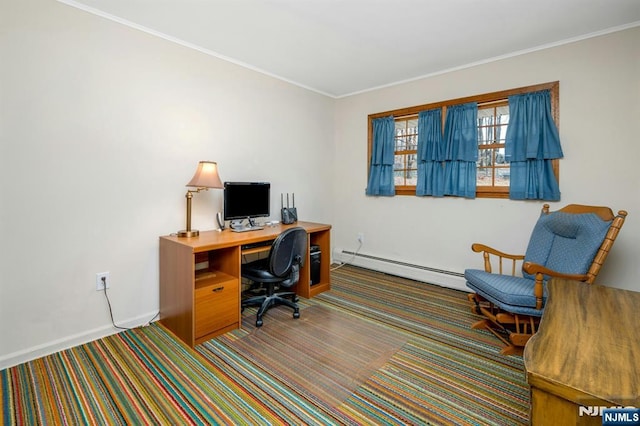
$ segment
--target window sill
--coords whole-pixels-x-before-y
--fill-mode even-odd
[[[476,198],[484,198],[509,199],[509,187],[497,188],[492,188],[490,189],[481,187],[477,187],[476,194]],[[395,191],[397,196],[416,196],[416,188],[408,186],[396,186]]]

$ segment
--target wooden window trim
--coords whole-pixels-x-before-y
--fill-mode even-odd
[[[367,178],[368,176],[372,150],[373,127],[372,122],[374,119],[391,116],[398,118],[417,114],[421,111],[438,108],[443,108],[443,129],[447,106],[457,105],[475,101],[479,104],[484,104],[502,100],[510,96],[544,90],[549,90],[551,94],[551,112],[556,125],[559,130],[559,81],[550,82],[489,93],[421,105],[397,109],[368,115],[368,135],[367,166]],[[478,187],[476,194],[476,198],[508,198],[509,191],[509,187]],[[396,195],[415,195],[415,186],[396,186]],[[559,160],[552,160],[553,171],[559,183],[560,181],[559,170]]]

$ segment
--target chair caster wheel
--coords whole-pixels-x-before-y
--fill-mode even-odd
[[[300,317],[300,313],[298,312],[294,312],[293,314],[293,318],[297,318],[296,319]]]
[[[263,325],[263,321],[260,319],[261,320],[257,320],[256,323],[256,327],[261,327]]]

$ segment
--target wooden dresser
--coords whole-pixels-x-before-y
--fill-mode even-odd
[[[602,425],[602,417],[588,414],[595,407],[633,406],[640,409],[640,292],[630,291],[560,279],[552,279],[548,284],[548,300],[539,330],[525,346],[524,360],[528,383],[531,388],[531,425]]]

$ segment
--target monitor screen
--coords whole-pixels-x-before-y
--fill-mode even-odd
[[[244,219],[258,217],[270,217],[270,183],[264,182],[224,182],[224,220],[229,220]]]

